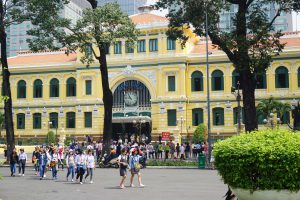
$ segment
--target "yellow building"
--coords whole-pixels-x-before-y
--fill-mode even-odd
[[[206,78],[205,42],[194,36],[190,30],[185,31],[192,37],[183,49],[179,42],[169,39],[166,34],[168,23],[166,18],[147,13],[142,13],[130,17],[141,32],[135,49],[126,48],[124,39],[110,47],[107,57],[109,66],[109,76],[110,86],[114,94],[113,119],[114,138],[118,138],[118,134],[129,137],[135,132],[155,139],[164,132],[170,132],[175,141],[192,136],[191,135],[199,123],[207,123],[206,96]],[[63,50],[55,52],[22,52],[17,56],[9,59],[9,66],[11,73],[11,81],[13,104],[13,113],[16,139],[29,138],[43,138],[50,129],[60,135],[83,137],[87,135],[101,137],[103,124],[103,110],[101,76],[98,62],[88,68],[80,62],[80,53],[67,56]],[[211,82],[211,117],[213,138],[223,138],[236,134],[237,103],[234,96],[231,92],[231,86],[235,85],[238,79],[233,67],[223,52],[213,48],[211,44],[209,50],[211,54],[209,58]],[[287,43],[286,48],[280,56],[275,58],[265,76],[259,76],[256,94],[257,101],[271,97],[291,103],[296,103],[300,96],[300,33],[287,33],[282,40]],[[288,113],[283,120],[288,121],[290,117]]]

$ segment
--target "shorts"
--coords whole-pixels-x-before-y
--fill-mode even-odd
[[[125,168],[120,168],[120,176],[124,177],[125,176],[127,175],[127,169]]]

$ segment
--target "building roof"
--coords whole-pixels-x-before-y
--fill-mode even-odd
[[[76,62],[77,58],[77,57],[76,53],[72,53],[68,55],[66,55],[64,50],[59,50],[61,51],[46,51],[34,53],[35,52],[19,52],[18,56],[8,58],[8,63],[10,67],[13,66],[37,65],[43,65],[60,64],[64,64],[72,62]]]
[[[300,48],[300,32],[293,32],[292,35],[289,31],[288,33],[284,33],[286,34],[280,39],[281,43],[286,44],[285,47],[285,49],[298,47]],[[200,40],[199,42],[194,45],[190,52],[192,54],[205,54],[206,52],[206,43],[204,40]],[[220,50],[217,48],[219,47],[212,44],[210,40],[208,46],[208,50],[210,53],[214,53],[218,52],[222,53],[224,52]]]
[[[141,24],[149,24],[157,22],[168,22],[169,20],[165,17],[149,13],[139,13],[141,14],[131,15],[130,17],[133,22],[134,23],[138,25]]]

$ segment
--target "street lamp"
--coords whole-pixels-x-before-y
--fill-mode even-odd
[[[234,87],[231,88],[231,93],[235,95],[236,96],[236,100],[238,104],[238,109],[237,124],[238,124],[237,133],[239,135],[242,129],[242,116],[241,101],[240,87],[240,83],[238,80],[237,84],[237,88]],[[237,92],[236,90],[237,89]]]
[[[182,127],[185,120],[185,118],[184,120],[182,116],[181,115],[180,119],[177,120],[177,123],[180,123],[180,128],[181,126],[180,133],[180,138],[182,138]]]
[[[273,128],[274,130],[275,123],[279,124],[280,122],[280,118],[278,118],[274,119],[274,115],[275,117],[274,113],[270,113],[268,117],[267,115],[267,118],[262,121],[267,125],[270,124],[272,130]]]
[[[139,143],[141,140],[141,134],[142,124],[145,124],[146,122],[147,121],[141,118],[143,117],[139,116],[138,120],[133,120],[133,124],[135,124],[135,126],[139,129],[139,133],[138,137],[139,139]],[[137,136],[135,139],[137,140]]]

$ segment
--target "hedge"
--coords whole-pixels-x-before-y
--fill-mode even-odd
[[[147,161],[147,166],[177,166],[181,167],[179,166],[186,167],[196,167],[198,166],[196,161],[188,161],[172,160],[154,160],[150,159],[148,160]]]
[[[287,130],[262,130],[230,138],[216,143],[214,147],[215,165],[217,168],[225,183],[234,188],[250,189],[251,191],[260,190],[281,190],[300,191],[300,133]]]

